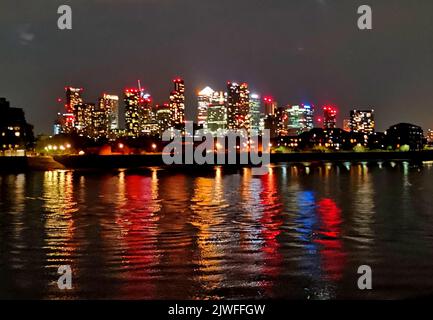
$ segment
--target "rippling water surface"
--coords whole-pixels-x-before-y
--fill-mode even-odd
[[[75,299],[91,298],[104,299],[224,299],[257,298],[312,299],[357,298],[364,299],[420,297],[433,294],[433,165],[414,166],[407,163],[395,164],[346,164],[325,164],[280,165],[270,168],[268,176],[252,176],[249,169],[226,173],[221,167],[209,172],[180,172],[157,170],[98,172],[54,171],[0,176],[0,298]],[[357,267],[369,264],[373,270],[373,290],[368,292],[357,289]],[[60,265],[70,265],[73,271],[73,289],[65,292],[57,289],[57,270]]]

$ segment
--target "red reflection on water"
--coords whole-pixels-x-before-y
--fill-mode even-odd
[[[283,259],[280,250],[281,245],[278,240],[278,237],[281,233],[281,227],[283,223],[281,215],[281,205],[277,187],[275,175],[272,172],[261,177],[262,185],[262,191],[260,194],[260,202],[264,208],[263,215],[260,221],[263,227],[261,232],[264,240],[263,251],[265,254],[265,266],[263,270],[263,274],[274,277],[279,275],[281,271],[281,266]]]
[[[335,281],[341,280],[346,258],[341,239],[341,233],[340,226],[342,221],[341,216],[341,210],[333,200],[326,198],[328,199],[323,199],[317,203],[317,211],[321,220],[321,226],[319,231],[322,238],[315,241],[323,247],[320,251],[323,259],[323,268],[328,279]]]
[[[154,297],[156,288],[155,283],[152,279],[151,267],[158,263],[157,249],[155,243],[156,236],[155,219],[153,216],[153,190],[154,186],[150,177],[136,176],[127,176],[125,183],[127,201],[125,205],[122,209],[123,213],[117,222],[121,226],[123,238],[126,250],[123,255],[123,263],[126,270],[126,276],[128,285],[123,288],[130,298]]]

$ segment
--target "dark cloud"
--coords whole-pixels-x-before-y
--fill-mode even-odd
[[[134,85],[139,78],[159,102],[167,99],[172,77],[181,74],[186,80],[189,91],[187,108],[189,117],[194,117],[195,109],[194,92],[208,84],[215,89],[223,89],[227,80],[249,81],[254,91],[275,96],[283,104],[307,101],[318,104],[329,102],[337,104],[344,116],[354,106],[375,106],[381,130],[398,121],[408,121],[432,128],[433,82],[433,2],[429,0],[368,0],[373,9],[374,30],[361,32],[357,28],[357,8],[365,1],[339,0],[129,0],[124,1],[104,0],[43,1],[3,0],[0,5],[0,38],[2,42],[0,53],[0,96],[7,96],[14,105],[24,107],[30,120],[35,124],[38,131],[50,132],[52,122],[59,107],[56,102],[66,84],[85,87],[87,100],[94,101],[104,91],[121,94],[123,87]],[[73,31],[60,31],[57,27],[57,7],[62,4],[69,4],[73,11]]]

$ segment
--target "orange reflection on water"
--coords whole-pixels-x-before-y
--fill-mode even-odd
[[[222,260],[224,255],[224,241],[221,241],[223,236],[219,230],[224,221],[219,212],[226,207],[223,195],[223,186],[221,172],[221,168],[217,168],[215,174],[215,178],[201,177],[196,178],[194,182],[195,185],[191,208],[193,213],[191,224],[197,228],[196,241],[198,250],[195,260],[199,267],[197,278],[202,289],[207,291],[211,291],[219,288],[221,283],[224,279],[222,264]],[[218,298],[210,296],[206,298]]]

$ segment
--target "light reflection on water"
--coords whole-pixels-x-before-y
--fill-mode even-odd
[[[298,299],[367,298],[395,298],[414,297],[433,293],[432,207],[433,167],[429,164],[414,166],[408,163],[385,164],[344,163],[340,165],[306,163],[297,165],[278,165],[270,168],[268,175],[253,177],[249,168],[231,174],[218,167],[214,171],[197,173],[159,170],[100,172],[54,171],[0,176],[0,298],[55,298],[194,299],[277,298]],[[357,289],[357,267],[370,264],[374,272],[374,291],[364,292]],[[58,265],[70,264],[73,270],[73,290],[60,293],[56,286]]]

